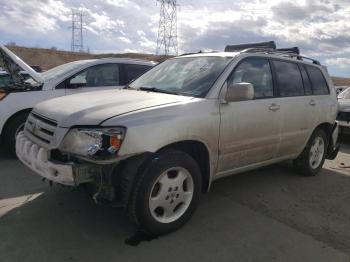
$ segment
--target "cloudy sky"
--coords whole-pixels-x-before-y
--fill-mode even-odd
[[[195,51],[202,49],[222,50],[226,44],[260,41],[275,40],[280,47],[293,46],[299,46],[304,54],[319,59],[328,66],[330,72],[334,75],[350,77],[350,0],[252,0],[248,1],[238,0],[178,0],[178,23],[179,49],[180,53]],[[104,52],[136,52],[155,53],[159,15],[159,4],[154,0],[72,0],[0,0],[0,43],[14,42],[18,45],[49,48],[54,46],[60,49],[70,50],[71,32],[69,28],[71,8],[83,8],[85,16],[84,45],[89,48],[91,52],[99,53]]]

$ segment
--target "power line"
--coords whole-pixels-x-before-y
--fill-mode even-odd
[[[80,52],[84,51],[83,36],[83,32],[84,24],[83,20],[84,14],[83,16],[83,11],[79,10],[76,10],[72,9],[71,17],[71,21],[72,23],[70,28],[72,29],[71,47],[71,51],[74,52]]]
[[[157,0],[160,4],[160,13],[158,33],[157,42],[156,54],[164,53],[166,55],[173,54],[178,55],[177,27],[177,5],[176,0]]]

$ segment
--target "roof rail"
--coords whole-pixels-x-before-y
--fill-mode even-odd
[[[294,58],[301,61],[308,60],[317,65],[321,65],[321,63],[317,60],[308,57],[302,56],[300,55],[300,51],[298,47],[294,47],[292,48],[273,49],[269,48],[248,48],[246,49],[241,51],[240,53],[258,53],[269,54],[286,57],[293,58]]]

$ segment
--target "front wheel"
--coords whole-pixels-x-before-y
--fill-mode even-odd
[[[196,162],[187,153],[172,150],[161,153],[156,157],[152,159],[145,170],[138,179],[134,188],[128,208],[129,216],[140,228],[144,232],[151,235],[162,235],[176,230],[185,224],[193,214],[201,196],[201,176],[199,168]]]
[[[306,147],[302,153],[294,162],[297,167],[304,175],[309,176],[313,176],[317,174],[322,167],[325,161],[326,151],[328,147],[328,140],[325,132],[321,129],[316,129],[310,138]]]

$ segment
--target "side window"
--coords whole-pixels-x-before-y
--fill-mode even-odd
[[[254,97],[256,98],[273,97],[273,84],[271,71],[268,59],[262,58],[247,58],[241,62],[227,81],[228,85],[231,85],[243,82],[250,83],[253,85],[254,91]]]
[[[125,64],[123,65],[124,69],[124,75],[125,73],[124,79],[125,79],[123,84],[126,84],[135,79],[145,72],[151,68],[150,66],[134,64]]]
[[[305,95],[311,95],[312,93],[312,88],[310,80],[308,75],[306,71],[304,66],[303,65],[299,65],[301,66],[299,67],[301,72],[304,85],[305,93]]]
[[[329,94],[329,91],[328,86],[324,77],[322,73],[318,68],[311,66],[305,66],[311,81],[312,85],[313,94],[316,95],[320,95]]]
[[[279,96],[286,97],[293,96],[297,96],[304,95],[304,89],[300,71],[298,66],[296,63],[274,60],[273,62],[278,84],[278,90]]]
[[[78,83],[86,83],[84,87],[93,87],[114,86],[118,86],[120,82],[119,79],[119,68],[118,64],[100,64],[102,65],[98,65],[87,68],[70,79],[71,82]]]

